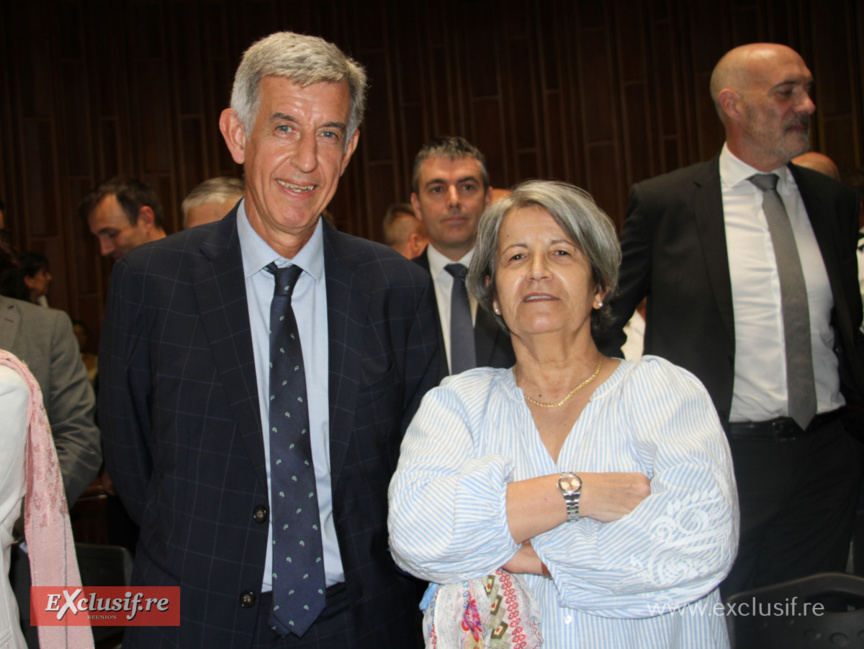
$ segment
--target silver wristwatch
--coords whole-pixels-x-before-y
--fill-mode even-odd
[[[566,504],[567,512],[567,522],[574,522],[579,520],[579,507],[582,485],[581,479],[576,473],[570,472],[565,472],[560,475],[558,482],[558,487],[562,494]]]

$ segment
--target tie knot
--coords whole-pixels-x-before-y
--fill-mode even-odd
[[[779,179],[777,175],[772,173],[767,173],[763,174],[756,174],[747,179],[763,191],[769,191],[776,190],[776,186]]]
[[[303,270],[300,266],[294,265],[288,267],[282,268],[277,267],[275,263],[271,263],[265,268],[274,275],[275,283],[274,296],[284,296],[291,297],[297,281]]]
[[[445,270],[449,273],[454,277],[464,282],[468,271],[467,267],[462,264],[454,263],[445,266]]]

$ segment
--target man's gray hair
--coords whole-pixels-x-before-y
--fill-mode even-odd
[[[181,206],[184,221],[182,225],[187,226],[189,211],[197,207],[210,203],[224,203],[232,199],[237,201],[244,196],[245,186],[243,180],[232,177],[214,177],[206,180],[194,188],[184,199]]]
[[[487,309],[506,332],[507,327],[502,317],[494,314],[493,302],[496,297],[496,260],[500,227],[506,215],[515,210],[528,207],[538,207],[549,213],[564,232],[585,255],[590,265],[593,279],[598,289],[607,291],[610,298],[617,287],[621,250],[614,226],[611,220],[596,204],[591,196],[582,189],[562,182],[533,180],[517,185],[510,196],[500,200],[486,209],[480,219],[475,249],[466,280],[467,287],[482,307]],[[593,310],[591,316],[591,330],[595,340],[608,326],[611,319],[611,310],[608,304],[599,309]]]
[[[231,106],[247,133],[251,133],[260,103],[260,84],[263,77],[272,76],[286,78],[304,88],[318,82],[347,83],[350,100],[350,111],[345,143],[346,147],[362,121],[365,108],[367,81],[365,70],[360,64],[348,57],[336,46],[318,37],[298,34],[291,32],[277,32],[257,41],[245,52],[236,73],[231,98]]]
[[[470,157],[476,159],[481,169],[483,187],[484,191],[488,190],[490,181],[485,158],[481,151],[462,137],[456,136],[445,136],[435,138],[424,144],[415,158],[412,176],[412,189],[413,193],[419,193],[419,182],[420,172],[423,162],[429,158],[445,158],[449,160],[454,160],[466,157]]]

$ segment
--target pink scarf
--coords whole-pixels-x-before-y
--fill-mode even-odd
[[[29,388],[28,416],[29,432],[26,449],[26,492],[24,504],[25,537],[27,544],[33,586],[81,587],[81,583],[64,490],[57,457],[39,386],[32,374],[18,358],[6,351],[0,349],[0,363],[16,371],[25,381]],[[94,645],[91,629],[87,626],[39,626],[38,632],[41,649],[92,649]]]

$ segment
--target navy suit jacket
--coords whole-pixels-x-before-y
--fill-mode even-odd
[[[707,162],[698,164],[636,184],[632,189],[622,239],[623,257],[618,291],[611,304],[615,323],[611,336],[602,346],[604,353],[617,355],[626,338],[623,329],[639,302],[647,295],[645,353],[661,356],[693,372],[707,387],[724,426],[728,426],[734,378],[735,335],[732,293],[724,221],[718,156]],[[858,198],[854,191],[817,172],[790,164],[824,261],[834,301],[832,318],[843,393],[848,403],[861,404],[864,385],[862,366],[864,339],[858,329],[863,316],[857,277]]]
[[[474,335],[476,362],[478,367],[508,368],[514,365],[516,360],[509,334],[502,329],[494,319],[483,307],[478,305],[474,329]],[[440,351],[439,381],[449,375],[449,367],[444,344],[443,334],[439,328],[445,326],[441,323],[436,300],[435,305],[435,319],[439,323],[438,340]],[[430,270],[427,247],[423,253],[417,257],[413,261],[424,269],[429,276]]]
[[[235,209],[220,222],[195,228],[133,250],[115,265],[100,349],[100,411],[108,468],[130,515],[142,526],[132,582],[138,586],[181,586],[181,627],[131,628],[123,642],[130,647],[200,649],[249,646],[255,626],[266,552],[268,495],[251,334]],[[324,240],[329,338],[330,448],[334,517],[359,646],[392,647],[415,646],[421,638],[413,581],[397,573],[389,554],[386,522],[388,483],[397,463],[402,436],[424,393],[436,383],[438,366],[433,290],[428,275],[386,247],[336,232],[325,223]]]

